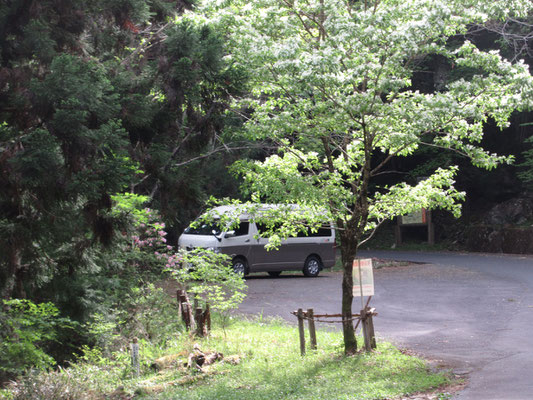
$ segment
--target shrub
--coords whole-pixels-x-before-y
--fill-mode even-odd
[[[195,296],[202,298],[210,304],[213,309],[222,313],[237,308],[244,298],[247,287],[242,275],[234,272],[231,266],[231,260],[229,256],[206,249],[195,249],[191,251],[182,251],[180,257],[182,263],[176,266],[167,265],[168,269],[180,285],[187,286],[189,292]]]
[[[133,337],[135,336],[146,339],[156,345],[161,345],[177,334],[183,331],[183,327],[179,320],[176,302],[170,302],[175,299],[171,297],[162,289],[154,287],[153,283],[146,286],[133,290],[132,293],[126,301],[128,302],[128,315],[122,328],[123,336]]]
[[[56,372],[41,373],[37,371],[32,371],[19,381],[11,383],[8,388],[10,400],[87,400],[101,398],[93,395],[87,386],[82,384],[79,379],[77,379],[70,374],[68,370],[54,371]]]
[[[54,365],[56,360],[47,353],[47,348],[56,340],[59,330],[72,328],[75,324],[67,318],[60,317],[58,309],[51,303],[36,304],[29,300],[23,299],[2,300],[0,311],[0,377],[10,377],[18,375],[30,368],[45,369]]]

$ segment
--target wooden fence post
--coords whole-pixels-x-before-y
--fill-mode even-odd
[[[310,339],[310,349],[317,350],[317,343],[315,321],[315,316],[320,322],[320,318],[344,318],[344,314],[314,314],[314,310],[310,307],[305,313],[301,307],[296,311],[292,311],[291,314],[295,315],[298,319],[298,325],[301,355],[304,356],[306,351],[305,348],[305,328],[304,319],[308,320],[309,333]],[[366,304],[359,314],[351,314],[352,320],[357,320],[354,329],[356,331],[360,323],[362,326],[362,332],[364,340],[364,349],[369,352],[376,348],[376,341],[373,320],[373,316],[378,315],[375,311],[375,308],[368,307],[368,303],[370,302],[370,296]],[[334,323],[340,323],[344,321],[331,321]]]
[[[178,307],[178,318],[182,319],[182,305],[181,301],[182,291],[181,289],[177,289],[176,294],[177,301]]]
[[[190,306],[188,303],[184,302],[182,305],[183,309],[183,316],[186,328],[187,331],[191,329],[191,323],[190,314],[191,316]]]
[[[180,300],[182,313],[182,318],[185,324],[187,330],[191,330],[192,320],[192,312],[190,304],[188,302],[187,296],[183,292],[180,296]]]
[[[204,315],[203,311],[201,307],[196,307],[195,312],[196,331],[196,335],[200,337],[204,337]]]
[[[360,313],[362,326],[364,342],[365,349],[366,351],[370,351],[372,350],[368,324],[368,319],[367,310],[363,309]]]
[[[211,330],[211,320],[210,307],[209,303],[206,302],[205,317],[207,331],[210,332]]]
[[[377,347],[375,336],[374,326],[373,321],[373,316],[375,309],[367,307],[363,310],[361,310],[361,319],[365,348],[366,351],[372,351],[372,349],[376,349]]]
[[[299,308],[297,313],[300,343],[300,351],[302,356],[306,355],[305,354],[305,341],[304,322],[304,318],[303,309]]]
[[[370,340],[371,347],[372,349],[376,349],[377,347],[374,328],[373,320],[373,316],[375,309],[373,308],[369,309],[368,307],[366,308],[368,315],[367,313],[368,328],[368,332]]]
[[[307,310],[308,326],[309,330],[310,342],[311,349],[315,350],[317,349],[317,345],[316,332],[314,318],[314,312],[312,308]]]

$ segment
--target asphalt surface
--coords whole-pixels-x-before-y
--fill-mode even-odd
[[[468,379],[468,386],[453,398],[460,400],[533,400],[533,256],[521,256],[473,254],[396,252],[360,252],[359,256],[411,261],[421,264],[381,268],[375,271],[375,294],[371,303],[380,315],[374,320],[377,336],[412,350],[431,360],[438,365],[451,368],[458,374],[464,374]],[[271,278],[265,275],[251,275],[247,280],[249,294],[239,310],[244,313],[278,316],[295,323],[290,312],[298,308],[313,308],[316,313],[336,313],[340,312],[341,286],[341,272],[326,272],[315,278],[305,278],[299,273],[284,273],[278,278]],[[360,308],[359,299],[355,297],[353,309],[356,313]]]

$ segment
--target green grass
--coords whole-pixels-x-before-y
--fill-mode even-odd
[[[242,361],[237,365],[218,363],[207,373],[208,377],[187,385],[171,385],[183,378],[182,373],[163,374],[164,379],[158,379],[158,384],[171,383],[163,392],[156,394],[152,392],[143,398],[178,399],[256,400],[287,399],[385,399],[437,387],[448,383],[448,378],[443,374],[432,374],[422,360],[404,354],[389,344],[380,344],[376,352],[348,357],[342,355],[341,333],[337,332],[318,331],[318,351],[310,351],[302,358],[299,353],[298,333],[294,327],[278,322],[259,322],[236,320],[225,331],[217,330],[208,338],[198,342],[201,349],[221,352],[226,356],[239,355]]]
[[[239,318],[224,319],[225,329],[220,328],[223,320],[214,320],[212,333],[208,338],[199,339],[182,332],[164,346],[155,347],[146,342],[141,345],[142,370],[140,377],[135,378],[131,369],[127,347],[113,355],[112,359],[105,358],[97,351],[87,352],[84,359],[58,372],[30,375],[19,383],[19,393],[17,397],[7,391],[0,391],[0,398],[17,399],[67,398],[59,394],[69,393],[69,399],[131,398],[140,399],[220,400],[329,399],[341,400],[390,399],[408,394],[440,387],[449,383],[449,377],[443,373],[432,373],[423,360],[404,354],[388,343],[378,343],[378,350],[371,353],[362,353],[349,357],[343,355],[342,334],[337,331],[318,330],[318,351],[309,350],[304,357],[300,356],[297,328],[281,321],[246,320]],[[183,366],[187,361],[187,356],[195,345],[205,352],[214,351],[223,353],[225,360],[236,359],[239,363],[233,364],[223,360],[205,368],[205,372],[192,371]],[[157,373],[150,366],[155,358],[176,353],[177,364]],[[78,398],[74,393],[82,393]]]

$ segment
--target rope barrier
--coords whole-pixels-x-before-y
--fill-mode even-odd
[[[337,323],[350,322],[364,318],[370,315],[375,316],[379,314],[372,310],[375,309],[371,309],[367,312],[365,317],[363,317],[359,314],[352,314],[352,318],[341,320],[332,321],[323,319],[320,318],[336,318],[342,315],[336,314],[330,314],[332,315],[324,314],[314,315],[313,319],[306,316],[307,313],[303,313],[302,319],[307,320],[314,320],[315,322],[330,323]],[[296,316],[298,316],[297,310],[290,313]]]
[[[363,333],[366,352],[376,348],[376,345],[373,322],[373,317],[378,315],[373,308],[368,307],[370,296],[366,306],[361,310],[360,314],[351,314],[350,318],[346,318],[341,314],[314,314],[314,310],[310,307],[305,313],[301,307],[296,311],[290,312],[298,318],[298,327],[300,342],[300,352],[303,357],[306,351],[305,340],[305,335],[304,320],[308,321],[310,341],[312,349],[317,349],[317,344],[315,326],[315,322],[334,324],[341,323],[345,324],[348,323],[351,325],[353,321],[358,320],[353,330],[356,331],[359,325],[362,324]],[[330,320],[326,318],[338,318],[335,320]]]

